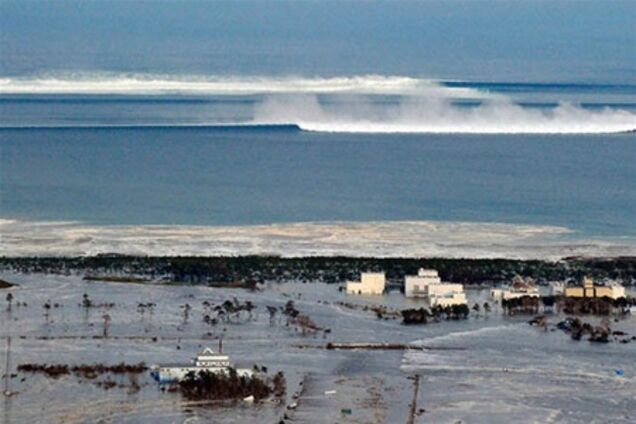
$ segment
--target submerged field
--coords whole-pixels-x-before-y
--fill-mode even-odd
[[[414,422],[485,423],[530,422],[633,423],[636,406],[636,344],[576,342],[557,331],[544,331],[527,325],[528,316],[505,317],[498,306],[489,313],[471,311],[470,319],[417,326],[403,326],[400,319],[378,320],[373,312],[354,306],[383,304],[395,310],[421,306],[397,293],[376,297],[352,297],[338,291],[338,286],[319,283],[271,283],[263,291],[199,286],[87,281],[77,276],[1,273],[0,278],[19,285],[0,292],[3,299],[9,291],[15,296],[9,313],[6,302],[1,306],[2,374],[7,335],[12,339],[10,372],[18,375],[8,381],[15,396],[2,399],[2,423],[43,422],[206,422],[213,418],[214,422],[320,422],[393,423],[408,422],[411,413],[415,374],[420,376]],[[184,399],[179,393],[162,392],[147,372],[134,377],[126,374],[81,378],[73,374],[54,377],[14,371],[22,363],[95,364],[186,362],[203,346],[217,347],[217,337],[223,337],[224,350],[238,366],[266,366],[270,375],[283,370],[287,380],[287,395],[281,404],[269,401],[261,404],[197,402]],[[319,327],[332,331],[303,335],[279,315],[271,322],[266,306],[280,307],[290,300]],[[241,302],[250,301],[256,306],[251,317],[245,312],[213,326],[202,320],[208,310],[205,301],[215,306],[235,297]],[[324,350],[328,343],[391,343],[424,346],[425,350]],[[611,323],[613,329],[636,334],[636,317],[632,316]],[[468,290],[469,301],[483,303],[488,295],[485,290]],[[85,293],[96,307],[80,307]],[[152,310],[138,308],[139,303],[156,303]],[[111,318],[104,338],[104,314]],[[192,306],[186,320],[183,305]],[[551,324],[564,317],[552,316]],[[296,401],[297,409],[286,409]]]

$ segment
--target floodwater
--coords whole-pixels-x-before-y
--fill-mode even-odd
[[[413,374],[421,375],[415,422],[482,423],[532,422],[633,423],[636,409],[636,344],[574,342],[559,330],[545,332],[524,323],[529,317],[505,317],[498,308],[462,321],[435,323],[424,326],[403,326],[399,320],[378,320],[372,312],[349,308],[337,303],[383,304],[396,309],[420,305],[396,292],[382,297],[347,296],[335,286],[318,283],[271,284],[261,292],[193,286],[167,286],[83,281],[80,276],[60,276],[4,274],[0,277],[20,285],[10,289],[15,298],[10,314],[2,304],[0,335],[3,340],[3,374],[6,337],[12,336],[10,373],[21,363],[138,363],[185,362],[204,346],[217,347],[216,337],[223,336],[224,350],[238,366],[265,365],[271,374],[280,370],[286,374],[288,390],[284,404],[248,404],[241,402],[218,405],[188,403],[177,393],[162,392],[146,372],[137,379],[141,389],[131,390],[129,376],[109,377],[123,386],[106,390],[87,380],[70,375],[54,379],[40,375],[20,373],[9,381],[14,396],[3,399],[0,423],[154,422],[276,422],[286,415],[295,422],[343,422],[394,423],[407,422],[413,395]],[[299,311],[310,316],[319,326],[332,329],[330,334],[304,335],[286,326],[282,319],[271,325],[265,305],[280,306],[293,299]],[[203,322],[205,300],[216,305],[234,297],[252,301],[257,307],[251,320],[245,314],[241,320],[212,327]],[[422,351],[338,351],[299,347],[299,345],[323,345],[328,342],[366,342],[417,343],[434,349]],[[611,323],[613,329],[636,333],[636,316]],[[115,302],[113,309],[95,308],[87,311],[79,306],[85,292],[95,304]],[[483,290],[468,290],[469,301],[483,303],[488,293]],[[138,313],[138,302],[156,302],[154,313]],[[103,327],[103,313],[111,315],[108,339],[101,338]],[[62,306],[51,309],[47,320],[42,306],[47,300]],[[188,321],[184,323],[181,305],[193,306]],[[296,410],[286,408],[303,386]],[[342,408],[351,408],[351,415],[342,415]],[[26,302],[28,306],[16,306],[16,302]],[[553,325],[560,317],[550,318]]]

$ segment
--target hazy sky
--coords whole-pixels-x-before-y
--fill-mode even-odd
[[[229,2],[183,1],[58,1],[0,0],[0,75],[23,75],[65,71],[99,71],[189,74],[268,74],[345,75],[373,73],[410,75],[481,80],[636,82],[636,1],[475,0],[354,2],[330,1],[233,1]]]

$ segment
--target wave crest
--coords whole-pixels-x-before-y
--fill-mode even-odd
[[[611,107],[592,109],[566,102],[558,103],[556,107],[521,105],[505,94],[491,92],[479,85],[468,85],[445,83],[429,79],[401,76],[368,75],[335,77],[193,76],[175,76],[144,74],[71,74],[34,78],[0,78],[0,94],[35,95],[61,94],[78,95],[139,95],[260,96],[246,107],[255,108],[248,117],[238,118],[230,124],[295,125],[306,131],[357,133],[434,133],[505,134],[593,134],[636,131],[636,114],[628,110]],[[205,124],[216,124],[220,116],[201,117]]]
[[[504,97],[489,99],[475,106],[465,106],[454,104],[449,97],[421,96],[410,97],[393,104],[375,104],[371,102],[349,102],[345,104],[327,105],[320,103],[316,96],[308,95],[296,96],[269,96],[257,109],[254,122],[273,124],[292,123],[307,131],[354,133],[456,133],[479,134],[594,134],[627,132],[636,130],[636,115],[626,110],[607,108],[596,110],[590,110],[564,101],[554,108],[534,108],[521,106]]]
[[[287,76],[280,77],[262,76],[229,76],[201,75],[181,76],[142,74],[80,74],[73,74],[24,78],[16,77],[0,78],[0,94],[82,94],[153,95],[176,94],[207,95],[248,95],[271,94],[366,94],[389,95],[417,95],[429,93],[460,98],[476,96],[480,98],[486,96],[483,92],[471,88],[461,87],[444,87],[433,80],[403,76],[368,75],[332,77],[316,77],[312,78]]]

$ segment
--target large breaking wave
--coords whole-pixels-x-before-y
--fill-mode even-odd
[[[488,99],[475,106],[464,106],[455,104],[445,97],[414,96],[393,104],[379,106],[372,103],[358,103],[332,107],[327,107],[320,103],[316,96],[272,96],[260,105],[255,116],[255,122],[273,124],[293,123],[308,131],[359,133],[451,133],[484,134],[594,134],[628,132],[636,129],[636,114],[625,110],[606,108],[599,110],[590,110],[574,104],[563,102],[552,108],[534,108],[521,106],[504,97]]]
[[[0,78],[0,95],[107,95],[130,96],[136,95],[167,96],[184,95],[225,97],[232,96],[258,96],[251,104],[251,118],[242,118],[230,123],[238,125],[293,125],[308,131],[362,133],[428,133],[523,134],[590,134],[628,132],[636,130],[636,113],[623,107],[610,106],[589,108],[570,101],[558,101],[554,104],[524,105],[508,94],[491,90],[482,84],[458,84],[413,77],[372,75],[324,78],[286,77],[208,76],[171,77],[163,75],[71,74],[72,75],[31,78]],[[210,116],[202,124],[218,124],[218,117]],[[549,85],[539,85],[536,90],[549,90]],[[606,92],[608,87],[601,87],[600,92]],[[585,90],[589,96],[590,86]],[[631,89],[623,94],[631,94]]]
[[[443,96],[468,97],[475,95],[485,97],[476,90],[463,87],[445,87],[432,80],[402,76],[369,75],[319,78],[290,77],[232,76],[176,76],[145,74],[68,74],[70,75],[29,78],[10,77],[0,78],[0,94],[83,94],[154,95],[177,94],[206,95],[300,94],[368,94],[419,95],[425,93],[436,93]]]

